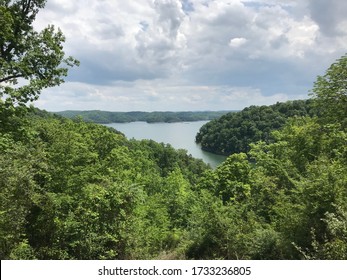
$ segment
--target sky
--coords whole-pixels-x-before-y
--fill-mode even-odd
[[[65,83],[58,87],[45,89],[34,105],[47,111],[80,110],[134,111],[170,111],[239,110],[251,105],[268,105],[289,100],[306,99],[318,75],[322,75],[333,62],[347,52],[347,1],[342,0],[185,0],[48,0],[45,8],[40,11],[35,22],[35,29],[40,30],[50,24],[60,28],[66,36],[64,49],[67,56],[71,55],[80,61],[80,66],[71,69]]]

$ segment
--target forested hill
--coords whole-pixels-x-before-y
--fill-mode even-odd
[[[257,259],[347,259],[347,131],[346,92],[330,86],[329,78],[319,79],[315,87],[316,97],[313,101],[316,107],[322,109],[319,117],[298,117],[290,120],[274,134],[273,143],[260,142],[253,145],[248,153],[235,153],[214,170],[208,169],[203,162],[192,158],[182,150],[175,151],[171,146],[148,141],[128,140],[116,131],[101,125],[52,116],[44,112],[28,115],[25,107],[0,108],[0,259]],[[341,82],[346,89],[346,70]],[[347,57],[340,62],[347,62]]]
[[[262,140],[268,143],[273,139],[271,133],[273,131],[281,128],[289,117],[300,116],[313,116],[312,100],[297,100],[283,103],[279,102],[270,106],[251,106],[246,108],[239,112],[234,112],[226,114],[217,119],[213,120],[202,126],[196,137],[196,142],[201,144],[202,149],[213,153],[225,155],[242,152],[247,152],[250,148],[249,144]]]
[[[214,170],[180,150],[148,140],[129,140],[115,130],[99,124],[53,116],[41,111],[29,115],[27,104],[39,98],[42,89],[58,85],[63,81],[69,67],[78,63],[72,57],[65,57],[62,46],[65,39],[60,30],[56,32],[51,26],[39,33],[34,30],[32,24],[38,11],[43,8],[46,0],[14,0],[0,2],[0,14],[5,15],[0,32],[0,149],[0,259],[112,260],[117,259],[285,259],[347,259],[347,56],[343,56],[331,65],[324,76],[318,76],[312,90],[312,105],[320,114],[310,118],[310,102],[298,101],[266,107],[250,107],[240,113],[230,114],[205,127],[215,127],[214,133],[224,136],[207,142],[219,144],[239,135],[236,142],[244,140],[245,144],[238,147],[247,150],[249,141],[269,135],[270,129],[282,127],[272,133],[272,141],[260,141],[251,145],[248,153],[233,153]]]
[[[208,167],[202,160],[194,159],[183,150],[176,150],[169,145],[160,144],[150,140],[139,141],[126,139],[122,134],[113,129],[97,124],[57,117],[41,110],[33,110],[30,115],[19,112],[6,118],[7,127],[0,124],[0,259],[149,259],[183,245],[192,204],[198,194],[193,192],[193,187]]]
[[[85,121],[89,122],[102,123],[124,123],[129,122],[142,121],[150,123],[161,122],[165,122],[169,123],[176,122],[191,121],[210,120],[221,117],[224,113],[225,114],[231,111],[194,111],[172,112],[167,111],[147,112],[138,111],[126,112],[112,112],[106,111],[93,110],[89,111],[64,111],[54,113],[68,118],[81,117]]]

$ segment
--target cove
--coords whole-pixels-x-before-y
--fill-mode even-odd
[[[150,139],[160,143],[170,144],[173,147],[177,149],[184,149],[195,158],[201,159],[206,163],[210,164],[211,167],[214,168],[224,161],[227,157],[218,155],[201,150],[200,146],[195,143],[195,137],[201,126],[208,122],[206,121],[196,121],[194,122],[159,123],[136,122],[124,123],[118,123],[104,124],[107,126],[112,127],[123,133],[127,138],[131,139],[133,138],[137,140]]]

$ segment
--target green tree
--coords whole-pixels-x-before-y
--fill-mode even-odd
[[[311,93],[315,99],[316,105],[323,116],[323,120],[330,122],[340,122],[345,128],[347,125],[347,60],[347,55],[344,55],[329,67],[324,76],[318,76]]]
[[[232,112],[224,115],[219,118],[205,124],[196,135],[196,142],[201,144],[202,149],[208,151],[219,154],[228,155],[235,153],[246,152],[250,151],[250,144],[259,141],[264,141],[269,144],[274,141],[271,132],[279,129],[284,126],[288,118],[296,116],[313,116],[312,100],[297,100],[283,103],[279,103],[269,106],[251,106],[246,108],[239,112]]]
[[[8,137],[0,137],[0,259],[8,259],[13,252],[13,258],[17,257],[24,258],[29,257],[28,254],[23,255],[24,251],[31,251],[30,247],[26,242],[27,236],[25,231],[26,219],[31,207],[36,204],[39,191],[40,188],[36,181],[45,168],[44,155],[39,147],[32,143],[32,147],[27,147],[18,142],[16,143]]]
[[[0,107],[1,113],[9,112],[13,111],[15,106],[24,106],[27,102],[31,102],[37,99],[42,89],[59,85],[64,81],[63,78],[67,75],[68,67],[78,65],[78,61],[71,57],[66,57],[63,49],[64,35],[59,29],[57,30],[51,25],[38,32],[33,27],[33,23],[39,10],[45,7],[46,0],[0,0],[0,7]]]
[[[224,202],[231,201],[242,201],[246,199],[250,195],[249,174],[251,168],[249,162],[248,164],[247,155],[243,153],[230,155],[225,162],[217,168],[216,173],[218,177],[218,185],[216,189],[216,195],[220,196]]]

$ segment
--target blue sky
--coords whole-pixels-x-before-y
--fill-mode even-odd
[[[34,27],[39,30],[51,23],[60,28],[66,36],[65,51],[80,60],[81,66],[71,70],[65,83],[59,87],[44,90],[35,105],[50,111],[73,110],[90,110],[127,111],[140,110],[147,111],[224,110],[242,109],[247,106],[271,104],[281,101],[306,98],[317,76],[323,74],[330,64],[346,53],[347,47],[347,1],[337,0],[256,0],[134,0],[130,1],[110,0],[48,0],[46,8],[39,13]]]

